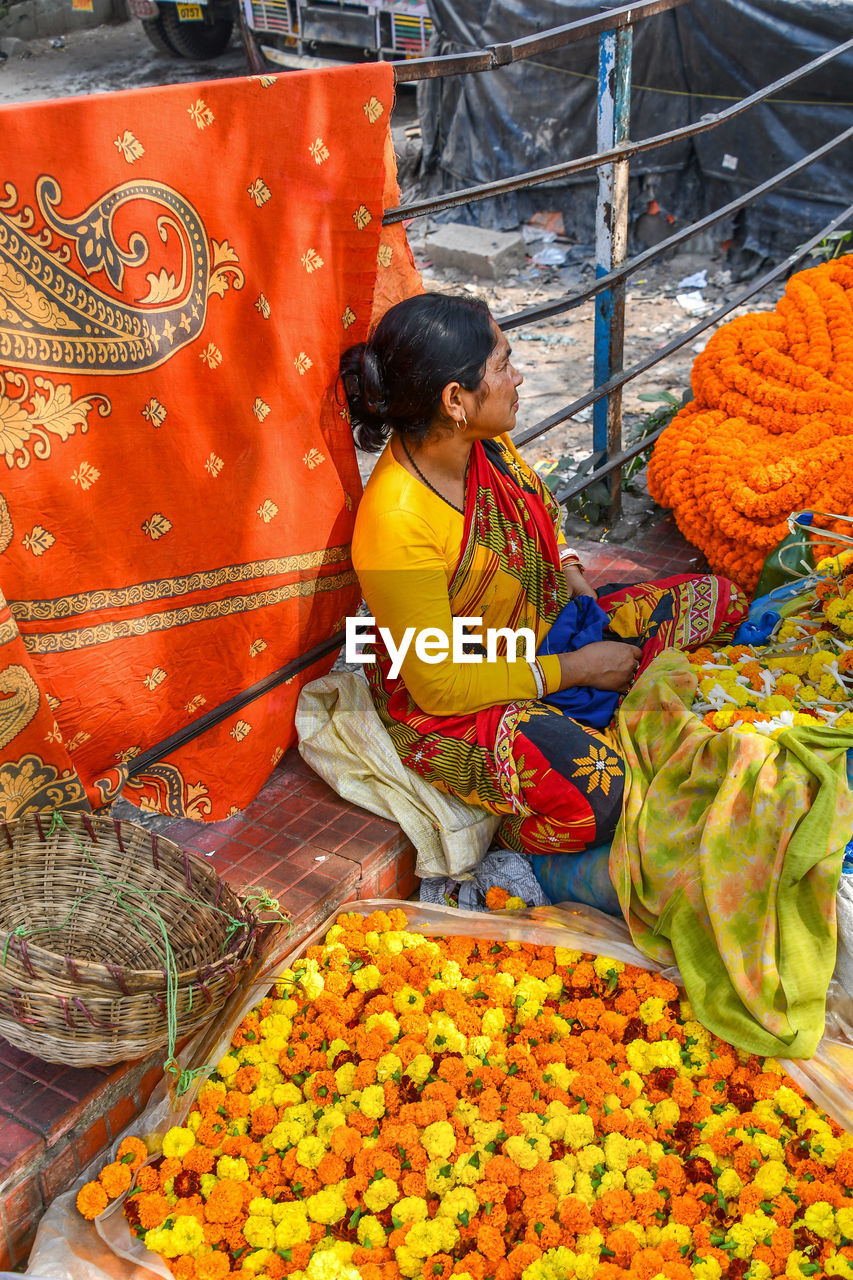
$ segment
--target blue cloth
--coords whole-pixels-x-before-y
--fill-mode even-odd
[[[532,855],[530,861],[537,880],[543,891],[552,902],[577,902],[586,904],[614,916],[621,916],[618,896],[610,878],[609,865],[610,845],[603,845],[575,854]]]
[[[575,651],[591,643],[601,641],[609,623],[608,615],[592,596],[580,596],[571,600],[563,607],[539,649],[539,656]],[[604,728],[612,719],[620,698],[619,693],[578,686],[547,695],[544,701],[554,705],[579,722],[593,728]]]

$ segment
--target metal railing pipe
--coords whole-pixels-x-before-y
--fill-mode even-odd
[[[616,281],[625,279],[663,255],[758,199],[853,138],[853,125],[786,169],[708,215],[677,232],[665,240],[643,251],[610,272],[597,278],[592,285],[555,300],[540,304],[496,319],[502,330],[508,331],[526,323],[534,323],[576,308],[600,293]]]
[[[480,50],[406,60],[393,65],[397,84],[469,73],[481,73],[528,59],[606,32],[620,29],[662,12],[679,7],[691,0],[645,0],[640,3],[620,7],[603,14],[582,19],[526,37],[485,47]]]
[[[704,133],[741,114],[822,67],[835,58],[853,49],[853,39],[850,39],[720,112],[704,114],[699,121],[664,134],[633,142],[620,144],[607,150],[515,176],[469,187],[441,197],[419,201],[389,209],[383,217],[383,225],[433,214],[498,195],[549,182],[611,162],[625,160],[665,145]]]

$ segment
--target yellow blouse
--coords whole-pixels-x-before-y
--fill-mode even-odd
[[[398,648],[407,629],[435,629],[448,638],[452,635],[452,612],[449,587],[462,550],[463,516],[409,472],[396,459],[389,445],[384,449],[367,484],[357,514],[351,554],[369,610],[377,627],[386,627]],[[412,639],[401,667],[401,676],[416,705],[429,715],[465,715],[494,705],[537,697],[536,680],[519,644],[517,661],[499,657],[492,662],[454,663],[449,656],[434,665],[418,658]],[[506,625],[513,598],[501,595],[501,585],[517,590],[517,585],[499,575],[494,581],[492,594],[483,610],[483,627]],[[547,693],[555,692],[561,683],[559,657],[551,655],[537,659]],[[528,469],[506,435],[500,441],[508,447],[522,469]],[[541,623],[536,639],[537,648],[549,627]],[[558,528],[558,543],[565,544]]]

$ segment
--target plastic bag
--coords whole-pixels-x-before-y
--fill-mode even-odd
[[[756,598],[766,595],[792,578],[806,576],[814,570],[815,563],[812,539],[813,534],[824,535],[829,542],[853,546],[853,537],[828,530],[814,524],[815,517],[828,521],[843,521],[853,524],[853,517],[817,511],[792,512],[787,521],[789,532],[765,560],[755,591]]]
[[[207,1057],[214,1064],[223,1055],[237,1025],[279,974],[309,947],[320,941],[341,910],[367,915],[376,910],[403,909],[411,928],[429,935],[455,935],[565,947],[611,958],[648,970],[660,971],[660,967],[633,947],[626,923],[585,906],[546,907],[517,912],[482,915],[434,905],[379,899],[350,903],[334,912],[294,949],[276,959],[226,1021],[220,1018],[216,1040]],[[86,1222],[75,1209],[76,1191],[99,1171],[108,1158],[105,1154],[93,1161],[70,1190],[53,1201],[39,1225],[28,1266],[28,1274],[58,1280],[148,1280],[154,1275],[173,1280],[162,1259],[148,1251],[128,1230],[118,1199],[93,1223]],[[833,982],[827,1004],[827,1029],[814,1060],[795,1063],[783,1060],[781,1065],[801,1084],[815,1103],[853,1133],[853,1002]],[[165,1082],[161,1082],[144,1112],[114,1141],[111,1156],[127,1133],[162,1135],[183,1120],[200,1085],[201,1078],[172,1111]],[[181,1064],[185,1065],[204,1033],[182,1051]],[[679,984],[678,969],[663,970],[668,979]]]

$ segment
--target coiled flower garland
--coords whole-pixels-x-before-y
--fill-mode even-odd
[[[691,379],[695,400],[681,411],[658,440],[648,470],[648,489],[656,501],[672,510],[680,531],[705,554],[713,570],[731,578],[748,591],[756,586],[764,559],[787,532],[786,520],[792,511],[809,508],[853,514],[853,255],[802,271],[791,278],[774,312],[743,315],[717,331],[694,364]]]

